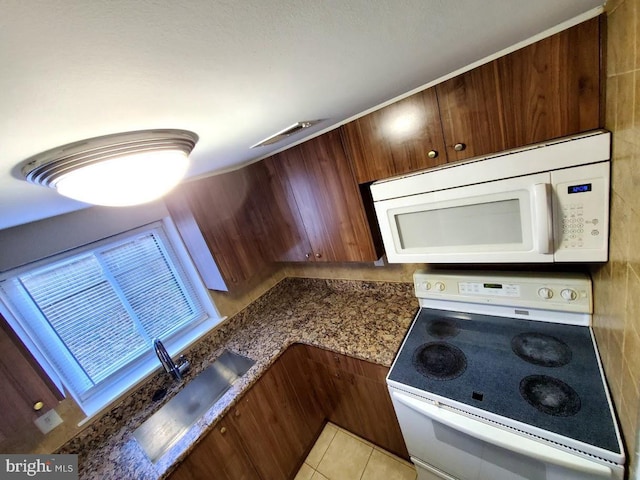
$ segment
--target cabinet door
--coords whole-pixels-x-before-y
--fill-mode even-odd
[[[62,396],[48,379],[46,379],[41,369],[22,345],[4,319],[0,315],[0,382],[3,391],[0,397],[0,410],[3,414],[0,423],[0,446],[6,442],[10,444],[26,435],[40,435],[39,429],[32,422],[40,415],[57,406]],[[42,401],[42,406],[35,404]]]
[[[292,260],[301,257],[310,250],[305,233],[299,231],[295,217],[299,213],[288,202],[280,183],[263,163],[257,163],[239,170],[182,184],[165,199],[171,214],[178,214],[182,208],[189,208],[194,217],[227,285],[232,286],[243,283],[275,260]]]
[[[170,480],[207,480],[211,479],[222,480],[254,480],[258,477],[254,468],[235,433],[224,418],[213,429],[195,448],[170,476]]]
[[[342,126],[345,141],[358,183],[364,183],[435,166],[446,162],[446,155],[435,88],[431,88],[394,103]]]
[[[277,361],[243,397],[231,414],[232,426],[242,439],[245,448],[261,478],[267,480],[290,479],[304,460],[306,454],[312,446],[323,424],[324,417],[319,407],[307,402],[300,395],[300,391],[310,391],[309,387],[301,387],[300,382],[304,382],[304,377],[291,378],[291,374],[295,371],[295,363],[301,363],[294,358],[294,353],[288,351]]]
[[[274,161],[277,167],[281,168],[290,186],[302,219],[316,261],[349,262],[375,261],[379,256],[374,244],[357,183],[354,178],[343,148],[339,130],[334,130],[276,155]]]
[[[452,161],[483,155],[597,128],[602,126],[600,102],[600,19],[595,18],[521,49],[440,84],[436,86],[448,159]]]
[[[497,66],[496,62],[492,62],[455,77],[436,86],[437,91],[448,161],[454,161],[500,151],[505,149],[504,129],[499,86],[497,82]]]
[[[268,157],[261,162],[265,170],[267,178],[272,186],[271,190],[274,194],[272,199],[264,198],[263,205],[268,206],[267,215],[279,215],[281,221],[273,221],[272,225],[280,227],[279,232],[275,232],[276,239],[271,241],[271,258],[275,261],[289,261],[294,262],[314,260],[313,252],[305,228],[291,185],[287,180],[284,171],[276,165],[278,157]]]
[[[314,347],[307,347],[309,357],[316,391],[321,393],[326,416],[328,420],[358,435],[399,456],[408,460],[409,456],[388,391],[385,378],[390,370],[386,367]]]
[[[165,198],[169,210],[173,213],[172,204],[183,202],[188,205],[218,266],[227,286],[239,285],[266,266],[268,261],[260,242],[256,242],[250,210],[250,201],[254,180],[250,172],[243,169],[226,174],[213,176],[180,185],[177,189]]]
[[[600,105],[600,22],[597,17],[497,60],[497,71],[503,102],[503,111],[506,148],[512,148],[602,127]]]

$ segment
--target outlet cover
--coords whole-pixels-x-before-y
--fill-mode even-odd
[[[56,409],[51,409],[43,415],[34,420],[35,425],[38,427],[43,434],[46,434],[64,422],[57,412],[54,410]]]

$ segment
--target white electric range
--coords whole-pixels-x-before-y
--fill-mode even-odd
[[[414,275],[415,290],[421,307],[400,349],[387,378],[392,401],[411,457],[419,472],[418,479],[503,480],[598,480],[623,478],[625,457],[615,416],[591,327],[592,301],[591,283],[587,275],[422,271]]]

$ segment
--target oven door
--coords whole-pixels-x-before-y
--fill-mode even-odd
[[[549,172],[527,176],[377,201],[375,208],[389,262],[397,263],[462,263],[553,262],[552,187]]]
[[[425,399],[389,387],[392,400],[407,447],[419,473],[418,480],[452,479],[469,480],[597,480],[610,479],[623,480],[623,469],[604,462],[600,463],[529,438],[438,406]]]

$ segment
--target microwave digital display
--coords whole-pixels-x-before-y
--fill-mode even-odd
[[[502,288],[502,284],[490,283],[485,283],[483,284],[484,288],[500,289]]]
[[[574,185],[568,187],[568,194],[580,193],[584,192],[588,192],[592,190],[592,186],[591,182],[586,184]]]

